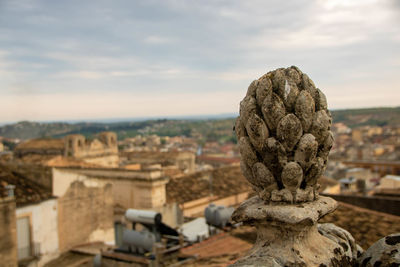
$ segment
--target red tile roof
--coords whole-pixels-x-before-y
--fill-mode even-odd
[[[17,145],[16,150],[31,149],[47,149],[64,150],[64,140],[62,139],[48,138],[40,138],[38,139],[34,139],[28,140]]]
[[[252,244],[223,232],[213,236],[208,239],[201,242],[185,248],[181,249],[181,253],[185,255],[197,256],[199,258],[208,258],[242,253],[248,251],[252,246]]]
[[[196,158],[198,161],[209,162],[221,163],[228,164],[240,163],[240,158],[238,157],[222,157],[203,155],[201,155]]]
[[[0,197],[4,197],[8,196],[6,186],[9,185],[15,185],[14,194],[16,200],[17,206],[22,206],[24,205],[36,203],[52,198],[51,191],[45,188],[41,185],[28,178],[18,170],[15,166],[11,166],[6,164],[0,163]]]
[[[249,184],[242,174],[239,166],[226,166],[228,167],[223,167],[209,171],[203,171],[173,179],[170,180],[166,187],[167,197],[167,202],[183,203],[209,196],[211,193],[219,198],[230,196],[245,192],[248,192],[252,190]]]

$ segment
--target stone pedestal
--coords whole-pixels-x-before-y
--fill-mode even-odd
[[[345,251],[339,243],[319,233],[317,222],[323,216],[335,210],[337,206],[336,200],[326,197],[320,197],[314,201],[295,205],[291,204],[271,202],[266,205],[257,195],[242,203],[236,210],[232,216],[234,221],[252,225],[257,228],[257,239],[254,246],[247,256],[239,260],[231,266],[350,266],[351,259],[345,255]]]

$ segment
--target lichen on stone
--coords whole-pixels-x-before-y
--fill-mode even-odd
[[[292,66],[286,69],[282,68],[269,72],[251,83],[245,97],[240,104],[240,114],[236,121],[235,128],[241,155],[241,167],[244,175],[264,201],[288,202],[296,203],[316,200],[317,195],[318,180],[323,173],[326,167],[328,155],[333,143],[333,136],[330,130],[332,119],[327,107],[327,100],[322,91],[316,87],[313,81],[296,67]]]

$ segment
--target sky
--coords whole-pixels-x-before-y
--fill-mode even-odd
[[[251,81],[274,69],[295,65],[310,76],[314,83],[327,95],[329,108],[334,109],[385,106],[400,106],[400,0],[264,0],[256,1],[216,0],[212,1],[150,0],[71,0],[67,1],[43,0],[0,0],[0,122],[97,119],[108,118],[157,117],[236,113]]]

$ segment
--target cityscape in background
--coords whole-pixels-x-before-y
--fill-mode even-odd
[[[111,261],[121,260],[121,255],[111,249],[123,247],[125,229],[135,229],[126,213],[130,208],[162,215],[162,223],[174,234],[185,236],[185,240],[172,244],[164,243],[167,247],[179,247],[162,256],[165,265],[175,264],[179,258],[192,259],[193,266],[207,266],[214,261],[221,264],[233,261],[248,250],[255,238],[255,230],[247,226],[229,226],[229,219],[221,225],[211,225],[204,216],[211,204],[226,208],[233,207],[254,194],[250,186],[240,171],[240,155],[233,127],[236,118],[183,120],[163,119],[132,122],[94,123],[39,123],[25,121],[0,127],[0,178],[3,209],[15,201],[14,206],[16,217],[8,222],[16,221],[16,240],[14,249],[20,265],[33,266],[67,266],[81,262],[90,267],[97,255],[103,251]],[[329,156],[329,163],[320,183],[320,194],[331,196],[344,204],[335,213],[324,218],[324,222],[332,222],[346,228],[357,239],[361,246],[367,247],[384,235],[400,230],[398,204],[400,200],[400,108],[377,108],[368,109],[332,111],[333,119],[332,130],[335,140]],[[144,255],[154,248],[139,248],[135,255]],[[12,240],[2,239],[3,244],[11,244]],[[140,259],[130,258],[131,261],[141,263]]]
[[[400,267],[400,0],[201,0],[127,0],[99,1],[0,0],[0,267],[181,267],[242,267],[246,266],[315,267]]]

